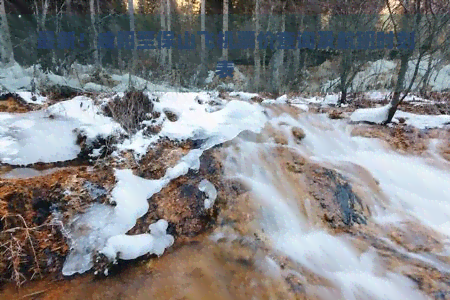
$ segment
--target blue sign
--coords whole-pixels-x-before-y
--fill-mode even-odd
[[[216,74],[221,78],[233,77],[234,69],[234,63],[229,61],[227,61],[223,60],[225,61],[220,61],[217,63],[216,70]]]

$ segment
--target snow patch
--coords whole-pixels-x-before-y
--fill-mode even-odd
[[[450,125],[450,115],[420,115],[401,111],[397,111],[395,114],[393,119],[398,121],[399,118],[404,118],[407,125],[410,125],[419,129],[437,128],[441,128],[447,125]]]
[[[356,122],[368,122],[378,124],[380,124],[386,121],[388,116],[388,112],[391,106],[390,104],[384,106],[376,108],[372,108],[358,109],[351,114],[350,119],[351,121]]]
[[[76,158],[80,150],[79,146],[75,144],[77,136],[73,131],[77,128],[85,132],[88,138],[93,139],[99,136],[107,136],[121,130],[120,125],[116,123],[111,119],[100,114],[99,110],[94,104],[92,100],[82,95],[71,100],[61,102],[51,106],[44,110],[36,111],[20,114],[0,113],[0,153],[0,161],[4,163],[19,165],[26,165],[38,162],[48,163],[53,162],[70,160]]]
[[[164,220],[160,220],[149,226],[150,234],[144,234],[129,236],[131,235],[117,235],[109,238],[106,245],[101,252],[102,253],[111,260],[113,260],[117,257],[124,260],[128,260],[135,259],[146,254],[155,254],[159,256],[163,254],[165,249],[173,245],[174,241],[174,237],[165,233],[168,227],[168,222]]]
[[[405,119],[405,124],[410,125],[419,129],[436,128],[441,128],[447,125],[450,125],[450,115],[422,115],[405,112],[397,110],[393,118],[393,122],[399,122],[400,117],[401,118]],[[350,118],[352,122],[367,122],[379,124],[383,123],[387,119],[388,111],[391,106],[389,104],[382,107],[376,108],[358,109],[354,112],[352,114]]]

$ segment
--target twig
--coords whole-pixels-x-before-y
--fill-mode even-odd
[[[23,299],[34,296],[42,294],[49,290],[50,289],[47,289],[43,290],[31,293],[23,296],[21,299]]]
[[[25,227],[26,231],[26,235],[30,243],[31,247],[35,261],[38,274],[41,275],[41,271],[39,265],[39,264],[32,240],[29,231],[32,230],[33,230],[33,228],[29,228],[24,218],[19,214],[14,214],[16,215],[7,215],[3,217],[2,218],[1,220],[5,219],[7,217],[14,217],[12,216],[18,217],[21,219]]]

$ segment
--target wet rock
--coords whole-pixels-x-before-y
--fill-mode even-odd
[[[450,291],[438,291],[433,294],[434,298],[434,299],[439,300],[450,300]]]
[[[263,135],[262,137],[262,135],[249,130],[245,130],[241,132],[240,132],[237,137],[249,142],[260,143],[264,141]],[[266,141],[267,139],[267,138],[265,139]]]
[[[291,289],[294,293],[304,293],[305,291],[304,287],[303,287],[302,283],[298,278],[291,274],[292,275],[288,275],[285,279],[286,281],[289,285]]]
[[[201,105],[204,104],[204,99],[203,101],[200,97],[196,96],[195,99],[196,102]]]
[[[312,194],[317,199],[324,210],[324,218],[333,227],[351,226],[355,224],[366,224],[368,207],[364,207],[364,205],[360,198],[353,192],[352,187],[348,180],[343,176],[335,171],[321,167],[316,167],[311,173],[312,177],[309,181]]]
[[[115,149],[115,145],[121,137],[119,136],[113,136],[103,137],[99,136],[93,140],[88,139],[83,131],[75,130],[77,137],[76,144],[80,146],[80,152],[75,160],[79,162],[88,162],[94,159],[104,158],[112,153]]]
[[[292,132],[293,136],[298,140],[296,141],[301,141],[306,135],[302,128],[297,127],[293,127],[292,130]]]
[[[416,253],[421,252],[433,252],[438,253],[442,251],[444,246],[442,243],[444,237],[430,229],[426,228],[420,224],[411,222],[407,222],[400,225],[401,226],[396,226],[390,229],[389,235],[391,239],[401,246],[407,249],[408,251]]]
[[[288,144],[288,140],[287,139],[284,135],[278,134],[274,136],[274,139],[275,143],[282,145],[286,145]]]
[[[260,104],[261,103],[265,100],[261,97],[259,96],[255,96],[250,99],[255,102]]]
[[[176,122],[178,119],[178,117],[176,113],[168,109],[164,109],[163,111],[169,121],[174,122]]]
[[[344,118],[342,114],[344,113],[341,111],[336,110],[332,110],[328,113],[328,117],[331,119],[342,119]]]
[[[129,232],[135,234],[145,232],[150,224],[159,219],[164,219],[173,225],[174,235],[176,238],[183,237],[189,238],[194,237],[212,228],[216,222],[218,207],[225,194],[224,184],[222,181],[222,166],[218,158],[214,153],[220,151],[216,149],[211,149],[204,152],[200,159],[200,167],[198,171],[194,171],[190,170],[187,174],[173,180],[158,193],[148,199],[150,207],[149,211],[145,216],[138,220],[136,226]],[[183,144],[186,148],[179,147],[174,149],[163,147],[155,150],[155,152],[145,159],[148,164],[142,170],[144,175],[149,176],[164,176],[166,168],[177,165],[180,158],[187,153],[192,145],[188,142]],[[199,188],[199,183],[205,178],[214,185],[218,192],[217,198],[214,205],[211,209],[205,209],[205,203],[206,195]],[[158,153],[171,153],[175,156],[169,159],[167,156]],[[155,166],[156,169],[151,168],[150,165]],[[154,161],[151,157],[155,157]]]
[[[34,224],[41,225],[46,220],[51,213],[51,209],[52,203],[49,201],[40,197],[39,197],[32,199],[32,205],[34,212],[35,210],[36,215],[33,220]]]
[[[290,172],[299,173],[303,172],[306,162],[305,158],[301,157],[296,157],[290,161],[287,162],[286,165],[287,168]]]

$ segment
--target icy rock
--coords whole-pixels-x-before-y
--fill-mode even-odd
[[[199,190],[203,192],[207,195],[207,198],[204,203],[205,205],[205,209],[207,209],[211,208],[214,204],[215,200],[217,197],[217,191],[213,184],[207,180],[205,179],[204,179],[200,182],[199,186]]]
[[[108,240],[106,245],[101,252],[112,261],[116,259],[116,257],[125,260],[135,259],[146,254],[155,254],[159,256],[163,254],[165,249],[174,244],[174,237],[165,233],[168,227],[168,222],[164,220],[160,220],[149,226],[150,234],[130,235],[117,235],[112,237]]]

